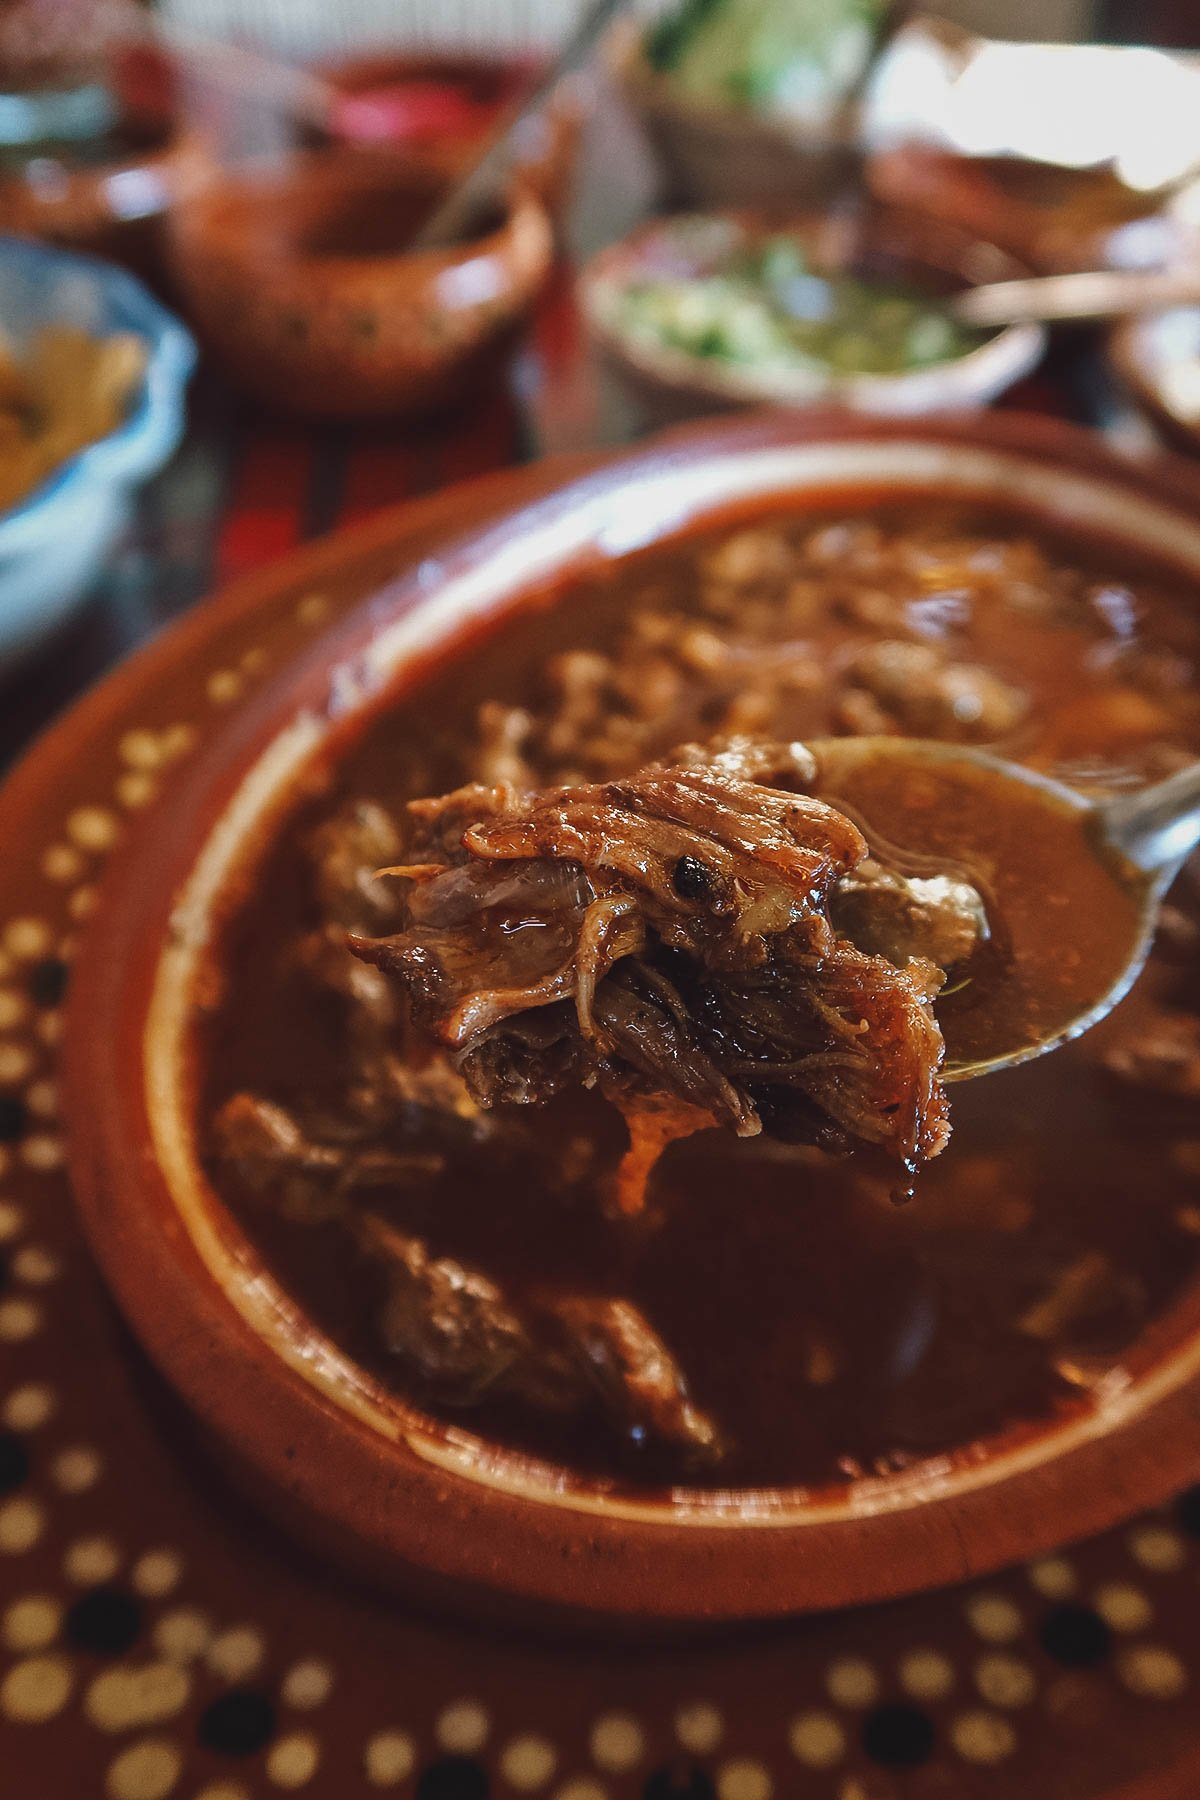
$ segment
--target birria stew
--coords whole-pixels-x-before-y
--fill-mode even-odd
[[[1187,872],[1167,900],[1150,965],[1107,1021],[1043,1060],[968,1083],[945,1085],[946,1058],[978,1052],[1001,1013],[1037,1024],[1109,952],[1078,843],[972,791],[933,807],[919,781],[862,781],[850,798],[821,791],[820,740],[896,734],[987,747],[1099,797],[1151,782],[1200,753],[1200,621],[1178,577],[993,507],[868,495],[833,509],[776,511],[595,566],[464,636],[312,771],[221,922],[198,999],[194,1058],[205,1174],[316,1329],[431,1421],[616,1487],[821,1487],[889,1474],[1084,1410],[1125,1379],[1124,1358],[1200,1265],[1200,899]]]

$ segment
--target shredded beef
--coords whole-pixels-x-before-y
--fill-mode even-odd
[[[533,792],[480,784],[410,806],[413,833],[406,862],[391,873],[408,877],[403,930],[385,937],[352,937],[353,952],[399,982],[418,1026],[445,1049],[480,1105],[543,1099],[570,1083],[600,1084],[630,1118],[634,1156],[645,1166],[647,1145],[714,1123],[754,1136],[783,1093],[798,1097],[813,1115],[812,1138],[862,1139],[884,1147],[912,1167],[940,1151],[949,1132],[939,1073],[944,1047],[928,1002],[941,977],[924,962],[900,969],[837,935],[826,913],[833,888],[866,857],[866,844],[851,821],[809,795],[765,783],[812,779],[813,762],[803,747],[736,743],[713,753],[691,748],[626,780]],[[641,1198],[634,1181],[622,1196],[635,1209]]]
[[[718,1460],[723,1446],[715,1425],[691,1400],[679,1364],[638,1308],[627,1300],[571,1294],[534,1294],[518,1310],[494,1280],[450,1258],[432,1256],[425,1241],[397,1229],[373,1213],[359,1213],[354,1225],[362,1246],[383,1266],[389,1286],[380,1326],[387,1349],[403,1360],[433,1401],[456,1407],[472,1406],[490,1394],[512,1397],[543,1410],[574,1414],[598,1407],[611,1427],[635,1446],[683,1451],[689,1464]]]

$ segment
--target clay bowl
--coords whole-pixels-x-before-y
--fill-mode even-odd
[[[115,60],[111,77],[118,118],[98,147],[88,142],[47,152],[42,148],[0,178],[0,231],[39,238],[69,248],[88,250],[125,263],[144,275],[157,276],[161,270],[163,217],[174,197],[184,169],[175,130],[173,82],[168,64],[155,53],[140,50]]]
[[[1179,307],[1135,317],[1123,322],[1108,336],[1109,361],[1124,385],[1170,440],[1185,449],[1200,453],[1200,307]]]
[[[264,1496],[381,1583],[401,1583],[568,1621],[723,1621],[847,1605],[957,1581],[1101,1529],[1194,1480],[1200,1396],[1200,1282],[1154,1319],[1123,1360],[1129,1378],[1104,1400],[1037,1426],[1013,1426],[934,1461],[837,1489],[620,1494],[434,1422],[383,1389],[308,1322],[198,1169],[188,1079],[189,1018],[206,940],[316,758],[354,734],[450,642],[545,585],[705,521],[734,522],[772,503],[854,502],[865,490],[993,497],[1080,534],[1165,556],[1200,585],[1199,486],[1186,468],[1142,472],[1076,429],[1015,416],[916,422],[766,415],[669,437],[565,480],[548,467],[528,502],[463,536],[447,530],[390,586],[355,608],[246,702],[127,840],[111,868],[73,974],[65,1049],[70,1168],[91,1240],[116,1297],[151,1355]]]
[[[1170,190],[1143,192],[1129,188],[1108,168],[1071,169],[1018,156],[975,156],[915,143],[876,154],[867,163],[866,178],[871,192],[885,202],[917,209],[938,220],[986,237],[1042,273],[1110,267],[1160,266],[1179,254],[1189,235],[1186,223],[1172,212]]]
[[[850,375],[817,369],[784,373],[744,368],[662,344],[630,329],[620,315],[621,293],[635,281],[657,274],[703,273],[727,248],[730,234],[784,229],[798,238],[816,268],[908,283],[935,296],[1029,272],[1026,267],[992,244],[903,210],[871,207],[855,214],[759,215],[728,213],[677,216],[653,221],[596,255],[582,274],[578,293],[593,342],[653,419],[664,423],[724,408],[768,403],[789,406],[824,404],[879,416],[981,407],[1033,369],[1043,354],[1047,336],[1040,325],[1010,326],[961,356],[926,368],[890,375]]]
[[[409,252],[410,237],[445,185],[445,172],[429,161],[346,149],[300,153],[286,161],[223,173],[202,165],[171,217],[171,256],[176,279],[199,330],[246,389],[279,410],[326,418],[420,415],[450,404],[468,391],[515,337],[552,267],[552,232],[541,202],[519,184],[469,241],[440,250]]]
[[[416,102],[408,116],[383,121],[369,114],[352,118],[354,141],[364,147],[372,143],[385,150],[401,142],[440,160],[451,179],[476,159],[489,136],[537,78],[538,64],[529,60],[478,55],[402,55],[378,52],[320,65],[318,72],[348,101],[382,90],[412,86]],[[520,176],[557,220],[568,199],[582,121],[582,108],[569,83],[561,83],[538,115],[523,126],[514,161]]]
[[[608,58],[613,78],[651,143],[662,172],[668,202],[681,206],[811,206],[855,188],[863,163],[857,112],[853,108],[840,109],[822,124],[810,125],[765,116],[744,108],[702,102],[680,93],[670,78],[655,71],[645,57],[640,30],[632,26],[618,28],[609,39]]]

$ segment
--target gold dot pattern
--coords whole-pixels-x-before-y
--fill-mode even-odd
[[[394,1730],[376,1732],[367,1742],[364,1753],[364,1772],[369,1783],[375,1787],[388,1788],[397,1786],[405,1780],[415,1766],[416,1752],[412,1739],[406,1733]]]
[[[438,1743],[448,1754],[471,1755],[481,1749],[489,1734],[490,1720],[486,1709],[476,1700],[463,1700],[446,1707],[438,1718],[435,1729]]]
[[[266,1769],[269,1780],[276,1786],[285,1790],[295,1790],[307,1785],[317,1770],[319,1759],[319,1747],[316,1738],[311,1733],[289,1733],[276,1740],[269,1750],[266,1761]]]
[[[66,844],[53,844],[47,848],[43,856],[42,869],[47,878],[53,881],[65,884],[78,879],[85,866],[83,859],[76,849]]]
[[[719,1708],[707,1702],[691,1702],[677,1710],[674,1721],[677,1740],[683,1748],[697,1755],[705,1755],[714,1750],[721,1740],[725,1723]]]
[[[8,1672],[0,1686],[0,1714],[12,1721],[22,1723],[41,1723],[56,1716],[68,1701],[73,1683],[72,1667],[64,1656],[38,1656],[16,1663]]]
[[[524,1735],[513,1740],[503,1750],[500,1760],[501,1773],[509,1786],[521,1792],[533,1792],[545,1786],[553,1775],[557,1762],[556,1750],[545,1738],[534,1735]]]
[[[68,817],[66,827],[67,835],[75,845],[86,851],[103,852],[111,849],[116,841],[120,828],[119,821],[114,813],[104,807],[92,806],[78,808]]]
[[[18,1431],[32,1431],[45,1424],[52,1416],[56,1408],[56,1398],[52,1389],[42,1384],[28,1384],[15,1390],[8,1396],[3,1409],[3,1421],[10,1429]]]
[[[1147,1596],[1141,1589],[1130,1584],[1113,1582],[1098,1588],[1094,1596],[1095,1608],[1114,1631],[1132,1633],[1144,1630],[1153,1621],[1153,1608]]]
[[[98,1452],[86,1446],[73,1446],[63,1451],[55,1458],[51,1468],[52,1477],[56,1485],[65,1493],[75,1494],[84,1492],[99,1479],[102,1468],[102,1461]]]
[[[139,1558],[132,1569],[132,1584],[136,1592],[146,1598],[162,1598],[171,1592],[178,1584],[183,1572],[183,1559],[170,1549],[150,1550]]]
[[[1028,1664],[1013,1656],[1004,1654],[994,1654],[981,1658],[975,1668],[975,1684],[982,1698],[992,1707],[1013,1708],[1025,1706],[1032,1700],[1036,1691],[1036,1681],[1032,1670]]]
[[[191,1677],[183,1666],[164,1659],[140,1665],[124,1665],[105,1671],[94,1679],[87,1690],[84,1703],[87,1716],[101,1730],[117,1734],[139,1726],[162,1722],[175,1716],[187,1705],[191,1692]]]
[[[7,1085],[14,1085],[23,1081],[29,1076],[34,1066],[34,1057],[27,1049],[16,1043],[0,1041],[0,1083]]]
[[[145,1739],[122,1751],[109,1766],[105,1792],[109,1800],[164,1800],[176,1785],[182,1765],[181,1754],[175,1745],[164,1739]]]
[[[328,1664],[316,1659],[308,1659],[293,1666],[286,1674],[281,1685],[281,1696],[286,1705],[297,1709],[306,1710],[321,1706],[328,1698],[333,1686],[333,1674]]]
[[[163,1615],[154,1626],[153,1637],[155,1647],[161,1655],[174,1661],[186,1663],[201,1655],[213,1637],[212,1625],[207,1616],[199,1610],[185,1607],[175,1609]]]
[[[63,1568],[68,1579],[81,1585],[91,1585],[111,1581],[120,1567],[120,1552],[113,1541],[101,1535],[80,1539],[70,1546],[64,1558]]]
[[[844,1757],[846,1749],[846,1734],[841,1724],[830,1713],[810,1712],[797,1717],[789,1730],[789,1743],[795,1757],[809,1768],[830,1769]]]
[[[44,1514],[38,1503],[28,1497],[18,1496],[0,1504],[0,1555],[15,1556],[28,1552],[38,1541],[44,1529]]]
[[[245,1625],[225,1630],[211,1641],[207,1649],[205,1659],[211,1671],[232,1683],[244,1680],[258,1670],[265,1655],[265,1642],[261,1633],[252,1626]]]
[[[899,1664],[898,1673],[901,1686],[914,1699],[921,1701],[934,1701],[942,1698],[952,1691],[955,1683],[954,1667],[948,1658],[935,1650],[920,1648],[907,1653]]]
[[[863,1659],[845,1658],[833,1663],[827,1672],[826,1683],[829,1695],[838,1704],[847,1708],[864,1708],[873,1704],[879,1693],[879,1681],[874,1668]]]
[[[965,1712],[951,1723],[951,1740],[964,1760],[981,1765],[989,1765],[1001,1762],[1015,1750],[1017,1741],[1012,1725],[1000,1715],[984,1711]]]
[[[1129,1546],[1134,1559],[1141,1567],[1159,1574],[1175,1573],[1182,1568],[1187,1560],[1187,1547],[1180,1533],[1168,1527],[1148,1524],[1136,1528],[1130,1533]]]
[[[56,1279],[61,1272],[58,1260],[53,1253],[39,1245],[26,1245],[14,1255],[10,1265],[13,1276],[19,1281],[36,1286],[46,1285]]]
[[[45,1594],[33,1594],[15,1600],[6,1609],[0,1622],[0,1634],[7,1649],[19,1652],[27,1652],[45,1648],[54,1642],[58,1635],[62,1617],[62,1606],[55,1597]]]
[[[973,1596],[966,1604],[967,1618],[973,1630],[984,1640],[994,1643],[1011,1642],[1021,1635],[1023,1628],[1022,1614],[1015,1604],[1003,1595],[987,1593]]]
[[[718,1770],[716,1784],[719,1800],[770,1800],[775,1788],[769,1770],[759,1761],[749,1758],[737,1758],[723,1763]]]
[[[0,1341],[11,1342],[22,1342],[30,1338],[41,1328],[42,1316],[39,1306],[33,1299],[21,1296],[15,1296],[0,1302]]]
[[[32,917],[19,917],[8,922],[0,939],[11,956],[18,961],[29,961],[44,956],[49,949],[52,940],[50,928],[44,920]]]
[[[1150,1644],[1132,1645],[1120,1653],[1117,1664],[1121,1681],[1135,1694],[1146,1699],[1171,1700],[1178,1698],[1188,1686],[1187,1670],[1180,1657],[1167,1648]]]
[[[602,1769],[615,1773],[627,1772],[637,1766],[645,1755],[645,1738],[641,1727],[635,1719],[627,1715],[612,1714],[599,1719],[592,1728],[590,1744],[593,1761]]]
[[[0,1030],[7,1031],[19,1025],[28,1013],[28,1005],[23,996],[14,990],[7,988],[0,988]]]

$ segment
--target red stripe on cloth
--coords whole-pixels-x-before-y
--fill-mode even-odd
[[[441,478],[444,485],[470,479],[509,466],[516,460],[518,443],[518,416],[515,400],[506,388],[494,386],[469,417],[461,420],[457,431],[447,435],[441,454]]]
[[[395,439],[373,432],[357,433],[348,455],[338,524],[343,525],[360,520],[383,508],[437,485],[436,446],[420,444],[421,427],[416,425],[405,439]]]
[[[221,582],[259,566],[290,550],[301,540],[304,515],[313,465],[313,446],[310,436],[300,425],[295,430],[248,434],[235,472],[215,550],[216,575]]]

